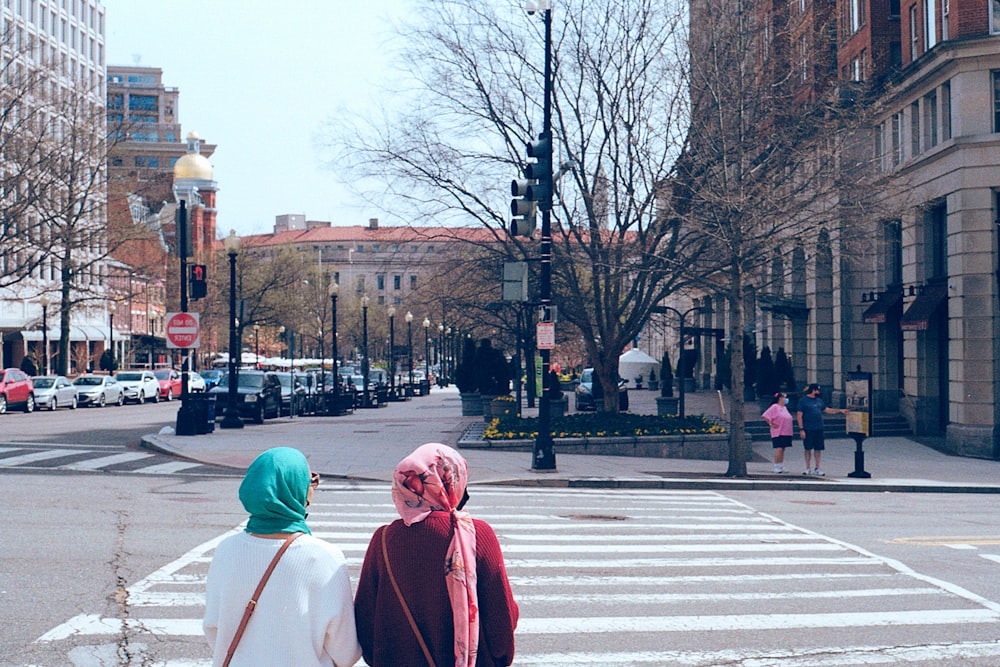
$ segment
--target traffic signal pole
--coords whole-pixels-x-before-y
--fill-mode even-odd
[[[180,257],[180,308],[182,313],[188,313],[188,275],[187,260],[188,230],[188,213],[185,200],[181,199],[179,203],[179,213],[176,226],[176,237],[178,241],[178,249]],[[197,435],[197,426],[194,412],[188,398],[189,377],[188,372],[190,350],[184,350],[182,358],[180,407],[177,416],[175,434],[184,436]]]
[[[552,194],[552,141],[551,118],[552,79],[551,46],[551,8],[546,8],[543,14],[545,38],[543,108],[543,125],[540,139],[548,144],[547,174],[543,175],[548,187],[540,206],[542,213],[540,248],[540,322],[551,322],[551,275],[552,253],[551,222]],[[542,366],[542,396],[539,403],[538,420],[538,429],[533,448],[532,470],[556,471],[556,459],[551,431],[551,415],[549,395],[545,390],[546,379],[550,370],[551,349],[539,349]]]

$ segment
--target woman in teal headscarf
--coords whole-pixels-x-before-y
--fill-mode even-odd
[[[300,534],[282,556],[262,592],[230,664],[245,666],[286,664],[307,667],[344,667],[355,664],[361,654],[355,630],[352,595],[345,559],[340,549],[312,536],[306,522],[306,511],[319,480],[311,471],[305,458],[297,449],[282,447],[265,451],[251,464],[239,489],[239,498],[249,515],[245,531],[231,535],[218,544],[208,573],[204,630],[213,650],[213,665],[222,665],[253,592],[277,551],[291,535]]]

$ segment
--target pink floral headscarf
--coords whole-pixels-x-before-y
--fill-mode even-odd
[[[393,479],[392,496],[398,512],[407,526],[422,521],[434,511],[450,512],[454,534],[447,549],[445,568],[446,582],[454,620],[454,649],[457,667],[474,667],[477,658],[479,627],[475,543],[475,527],[470,514],[457,509],[465,495],[468,477],[468,464],[457,451],[443,444],[429,443],[419,447],[396,466]]]

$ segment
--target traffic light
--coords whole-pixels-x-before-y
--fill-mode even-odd
[[[527,144],[526,148],[528,157],[535,160],[526,164],[523,171],[525,179],[511,181],[511,193],[514,198],[511,202],[512,218],[510,228],[511,235],[520,236],[533,236],[536,225],[535,219],[537,210],[550,210],[552,202],[552,148],[551,139],[545,135],[540,135],[538,139]]]
[[[537,203],[526,196],[534,181],[522,180],[514,180],[511,184],[511,193],[514,198],[511,202],[511,210],[512,216],[510,228],[510,234],[514,236],[533,236],[536,225],[536,213]]]
[[[207,285],[206,281],[207,275],[205,265],[197,264],[190,265],[189,274],[190,278],[189,283],[189,298],[196,299],[204,298],[207,294]]]

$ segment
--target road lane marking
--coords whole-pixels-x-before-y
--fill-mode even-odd
[[[144,474],[169,474],[200,466],[203,464],[192,462],[177,461],[149,466],[135,470],[134,472]]]
[[[126,452],[124,453],[85,460],[70,464],[59,466],[59,470],[89,471],[93,471],[114,465],[151,458],[155,455],[137,452]]]
[[[26,454],[0,459],[0,466],[5,467],[13,467],[41,461],[77,455],[81,452],[78,451],[68,450],[44,450]]]
[[[888,540],[887,543],[894,544],[901,544],[919,546],[958,546],[962,547],[975,546],[979,546],[1000,545],[1000,536],[980,536],[924,536],[904,537]]]

